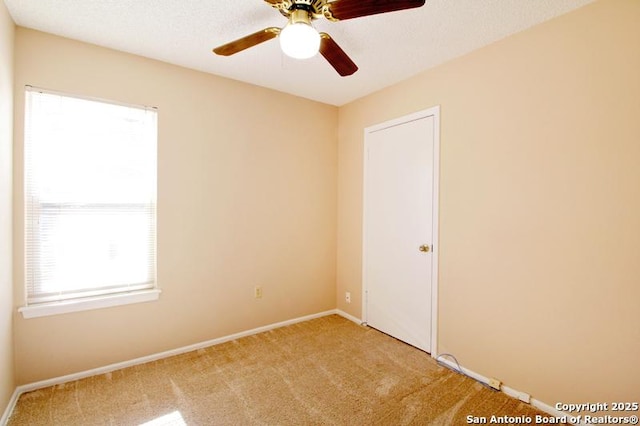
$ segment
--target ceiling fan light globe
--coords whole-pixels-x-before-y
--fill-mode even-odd
[[[318,32],[309,24],[302,22],[287,24],[282,30],[279,36],[280,45],[282,50],[286,55],[296,59],[307,59],[316,55],[319,50],[321,38]]]

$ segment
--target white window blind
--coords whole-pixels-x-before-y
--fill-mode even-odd
[[[156,109],[79,98],[28,87],[26,91],[25,142],[26,284],[28,305],[156,288],[156,202],[157,114]]]

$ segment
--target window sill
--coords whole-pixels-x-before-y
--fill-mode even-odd
[[[130,293],[110,295],[83,299],[50,303],[21,307],[17,310],[27,319],[48,316],[81,311],[98,309],[117,306],[154,301],[159,299],[160,289],[138,291]]]

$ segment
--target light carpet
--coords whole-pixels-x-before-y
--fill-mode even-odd
[[[502,393],[489,390],[473,380],[439,365],[427,354],[371,328],[360,326],[334,314],[176,356],[23,394],[7,425],[134,425],[161,426],[228,425],[467,425],[467,415],[489,418],[493,415],[534,418],[543,413]]]

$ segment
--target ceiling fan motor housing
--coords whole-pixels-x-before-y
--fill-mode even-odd
[[[331,19],[327,14],[331,15],[327,7],[327,0],[283,0],[272,6],[278,8],[282,15],[288,18],[293,13],[298,10],[302,10],[308,13],[311,20],[314,20],[324,16]]]

